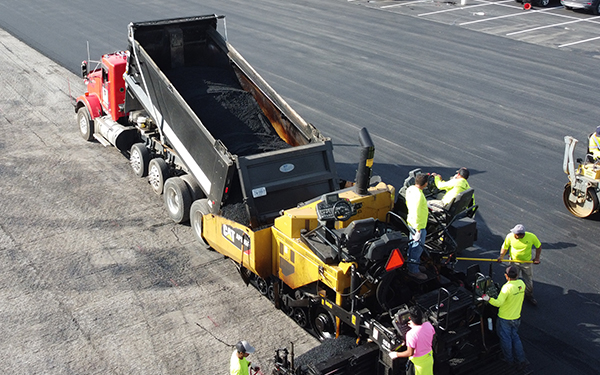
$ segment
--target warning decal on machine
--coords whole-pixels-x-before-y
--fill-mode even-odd
[[[248,235],[242,230],[223,223],[222,228],[222,234],[224,238],[225,238],[237,248],[243,251],[247,254],[250,254],[251,249],[250,246],[250,239]]]

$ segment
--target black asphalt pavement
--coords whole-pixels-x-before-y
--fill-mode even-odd
[[[600,367],[600,235],[598,219],[581,220],[570,215],[562,204],[562,194],[567,178],[562,169],[565,134],[582,140],[600,124],[598,104],[600,77],[597,73],[598,59],[572,51],[550,48],[355,5],[345,0],[170,1],[122,1],[82,2],[70,0],[48,2],[0,0],[0,26],[69,70],[77,73],[81,60],[87,59],[86,44],[89,40],[92,59],[126,46],[126,27],[129,22],[181,16],[217,13],[225,15],[229,41],[250,63],[304,118],[333,139],[339,175],[353,180],[358,155],[358,130],[367,127],[376,146],[374,173],[399,188],[408,171],[418,167],[450,177],[459,166],[471,168],[470,185],[475,188],[478,208],[478,247],[463,254],[471,257],[496,258],[505,235],[517,223],[522,223],[543,243],[542,262],[533,269],[538,307],[524,306],[521,336],[536,374],[597,374]],[[501,265],[493,265],[497,281],[501,281]],[[585,152],[581,144],[577,153]]]

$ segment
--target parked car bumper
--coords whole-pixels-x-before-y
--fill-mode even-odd
[[[593,5],[593,2],[583,2],[567,1],[561,0],[561,3],[564,7],[576,9],[591,9]]]

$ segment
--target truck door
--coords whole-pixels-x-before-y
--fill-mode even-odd
[[[101,102],[105,112],[108,113],[110,112],[109,89],[109,69],[103,64],[102,63],[102,67],[101,98]]]

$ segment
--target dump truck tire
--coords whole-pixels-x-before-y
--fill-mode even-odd
[[[195,177],[189,174],[185,174],[187,175],[182,175],[181,177],[186,183],[192,194],[192,201],[195,201],[206,197]]]
[[[82,138],[87,141],[92,141],[94,132],[94,123],[91,119],[91,117],[87,108],[88,107],[82,106],[77,112],[77,121]]]
[[[170,177],[170,169],[165,160],[161,158],[155,158],[150,161],[148,169],[148,180],[150,185],[152,189],[157,195],[161,195],[163,193],[164,185],[165,181]]]
[[[199,242],[207,246],[210,246],[205,240],[202,235],[203,227],[203,216],[210,213],[207,199],[200,199],[193,202],[190,211],[190,223],[196,238]]]
[[[133,171],[136,176],[141,177],[146,177],[148,172],[148,167],[150,159],[150,154],[144,143],[136,143],[131,146],[130,152],[130,164]]]
[[[192,202],[191,193],[185,181],[178,177],[172,177],[165,181],[163,196],[165,205],[170,218],[176,223],[182,223],[189,220],[190,210]]]

